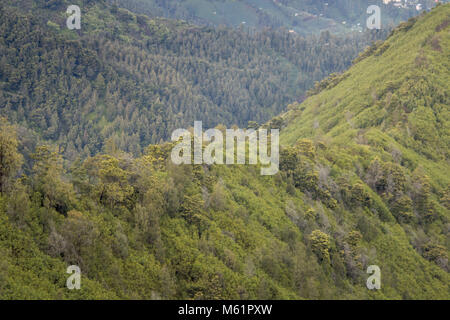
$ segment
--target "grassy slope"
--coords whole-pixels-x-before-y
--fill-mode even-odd
[[[359,131],[363,130],[369,142],[370,151],[375,154],[381,148],[387,149],[394,146],[402,151],[411,163],[425,167],[429,175],[442,187],[449,185],[450,177],[441,173],[449,170],[448,157],[450,140],[448,102],[448,84],[450,80],[449,66],[450,60],[448,26],[439,32],[435,30],[449,17],[449,6],[447,5],[439,10],[435,10],[424,18],[415,23],[413,28],[407,32],[402,32],[400,27],[381,47],[388,49],[381,54],[376,53],[356,64],[343,74],[346,78],[333,88],[324,91],[317,95],[313,96],[300,106],[291,106],[295,109],[283,116],[289,124],[283,131],[282,144],[292,144],[301,137],[327,139],[334,144],[355,148],[366,148],[355,141]],[[392,102],[392,94],[396,95],[401,102],[396,104]],[[432,41],[437,42],[440,49],[433,49]],[[420,130],[428,130],[423,137]],[[422,124],[420,120],[427,120],[427,125]],[[318,128],[314,129],[314,123],[319,124]]]
[[[342,172],[354,170],[356,164],[364,165],[365,161],[379,157],[392,160],[391,150],[398,149],[402,154],[401,166],[410,174],[415,168],[420,167],[431,177],[431,182],[437,194],[449,186],[450,176],[445,172],[450,172],[448,157],[450,138],[448,85],[450,81],[449,51],[450,41],[448,24],[450,17],[450,5],[445,5],[418,20],[410,30],[404,32],[413,22],[404,24],[381,46],[388,49],[380,54],[375,53],[356,64],[343,74],[346,78],[333,88],[325,90],[317,95],[311,97],[301,105],[292,107],[292,111],[284,115],[287,125],[282,134],[282,144],[293,144],[300,138],[310,138],[316,141],[324,141],[334,155],[335,169]],[[426,293],[423,284],[435,276],[421,270],[431,267],[419,258],[408,243],[408,238],[402,228],[396,224],[386,224],[388,234],[370,243],[377,249],[379,261],[384,268],[390,270],[386,276],[395,278],[400,277],[397,272],[411,278],[411,285],[419,295]],[[435,235],[448,247],[448,232],[434,229]],[[448,221],[449,211],[441,207],[440,213],[446,217],[444,221]],[[392,101],[394,94],[401,101],[395,105]],[[448,280],[442,283],[442,288],[448,290]]]

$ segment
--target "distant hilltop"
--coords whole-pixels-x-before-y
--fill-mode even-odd
[[[424,7],[424,3],[422,3],[418,0],[383,0],[383,4],[387,5],[391,3],[395,6],[401,8],[414,8],[414,6],[417,11],[419,11],[426,8],[427,6]],[[430,4],[435,3],[446,2],[444,1],[435,0]]]

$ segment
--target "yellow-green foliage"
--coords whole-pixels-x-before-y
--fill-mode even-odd
[[[326,234],[319,230],[315,230],[311,233],[310,238],[310,240],[312,244],[312,248],[314,253],[318,256],[320,260],[326,262],[324,263],[328,263],[330,259],[330,253],[329,255],[330,245],[330,239],[329,235]]]
[[[38,147],[34,153],[34,165],[19,178],[15,167],[7,166],[8,187],[0,194],[0,299],[363,299],[449,299],[448,246],[448,191],[450,167],[448,163],[449,129],[448,125],[449,41],[447,34],[450,5],[443,5],[424,16],[398,28],[388,40],[350,69],[343,78],[284,115],[271,125],[283,125],[280,171],[276,176],[261,176],[258,166],[227,166],[173,165],[169,159],[171,144],[149,146],[141,157],[134,157],[117,149],[111,140],[104,153],[72,164],[70,170],[65,170],[60,156],[49,147]],[[65,286],[67,266],[75,264],[82,268],[81,290],[68,290]],[[381,270],[381,290],[372,291],[366,287],[368,265],[378,265]],[[14,141],[9,130],[0,130],[0,141]],[[12,142],[7,154],[17,156],[17,145]]]

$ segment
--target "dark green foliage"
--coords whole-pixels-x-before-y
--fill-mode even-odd
[[[283,110],[288,103],[303,99],[304,94],[314,83],[332,72],[344,70],[358,51],[375,38],[383,37],[382,34],[362,34],[337,37],[329,34],[304,38],[281,31],[266,30],[257,33],[219,28],[198,27],[179,22],[136,15],[123,9],[113,10],[104,3],[83,3],[82,29],[78,32],[67,30],[62,14],[67,9],[62,5],[33,8],[33,15],[25,10],[27,1],[17,1],[11,4],[19,7],[0,6],[0,49],[2,53],[0,61],[0,107],[2,114],[14,123],[20,123],[36,132],[41,140],[58,143],[64,155],[72,161],[79,156],[92,156],[105,148],[107,142],[138,156],[147,145],[167,140],[174,129],[191,127],[196,119],[203,121],[204,127],[212,128],[219,124],[246,126],[249,120],[263,123]]]

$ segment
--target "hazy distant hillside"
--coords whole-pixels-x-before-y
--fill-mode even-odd
[[[392,3],[387,5],[381,0],[236,0],[174,0],[170,1],[160,0],[110,0],[110,2],[119,4],[137,12],[145,13],[155,16],[162,16],[186,20],[197,24],[201,24],[254,27],[259,28],[267,27],[276,28],[282,27],[294,30],[301,34],[318,33],[325,30],[333,32],[345,32],[351,30],[358,30],[365,26],[368,15],[365,10],[371,5],[379,5],[382,9],[382,22],[385,27],[391,27],[419,13],[416,9],[416,3],[422,3],[424,8],[430,8],[436,3],[432,0],[415,1],[402,1],[403,7],[397,7]]]

